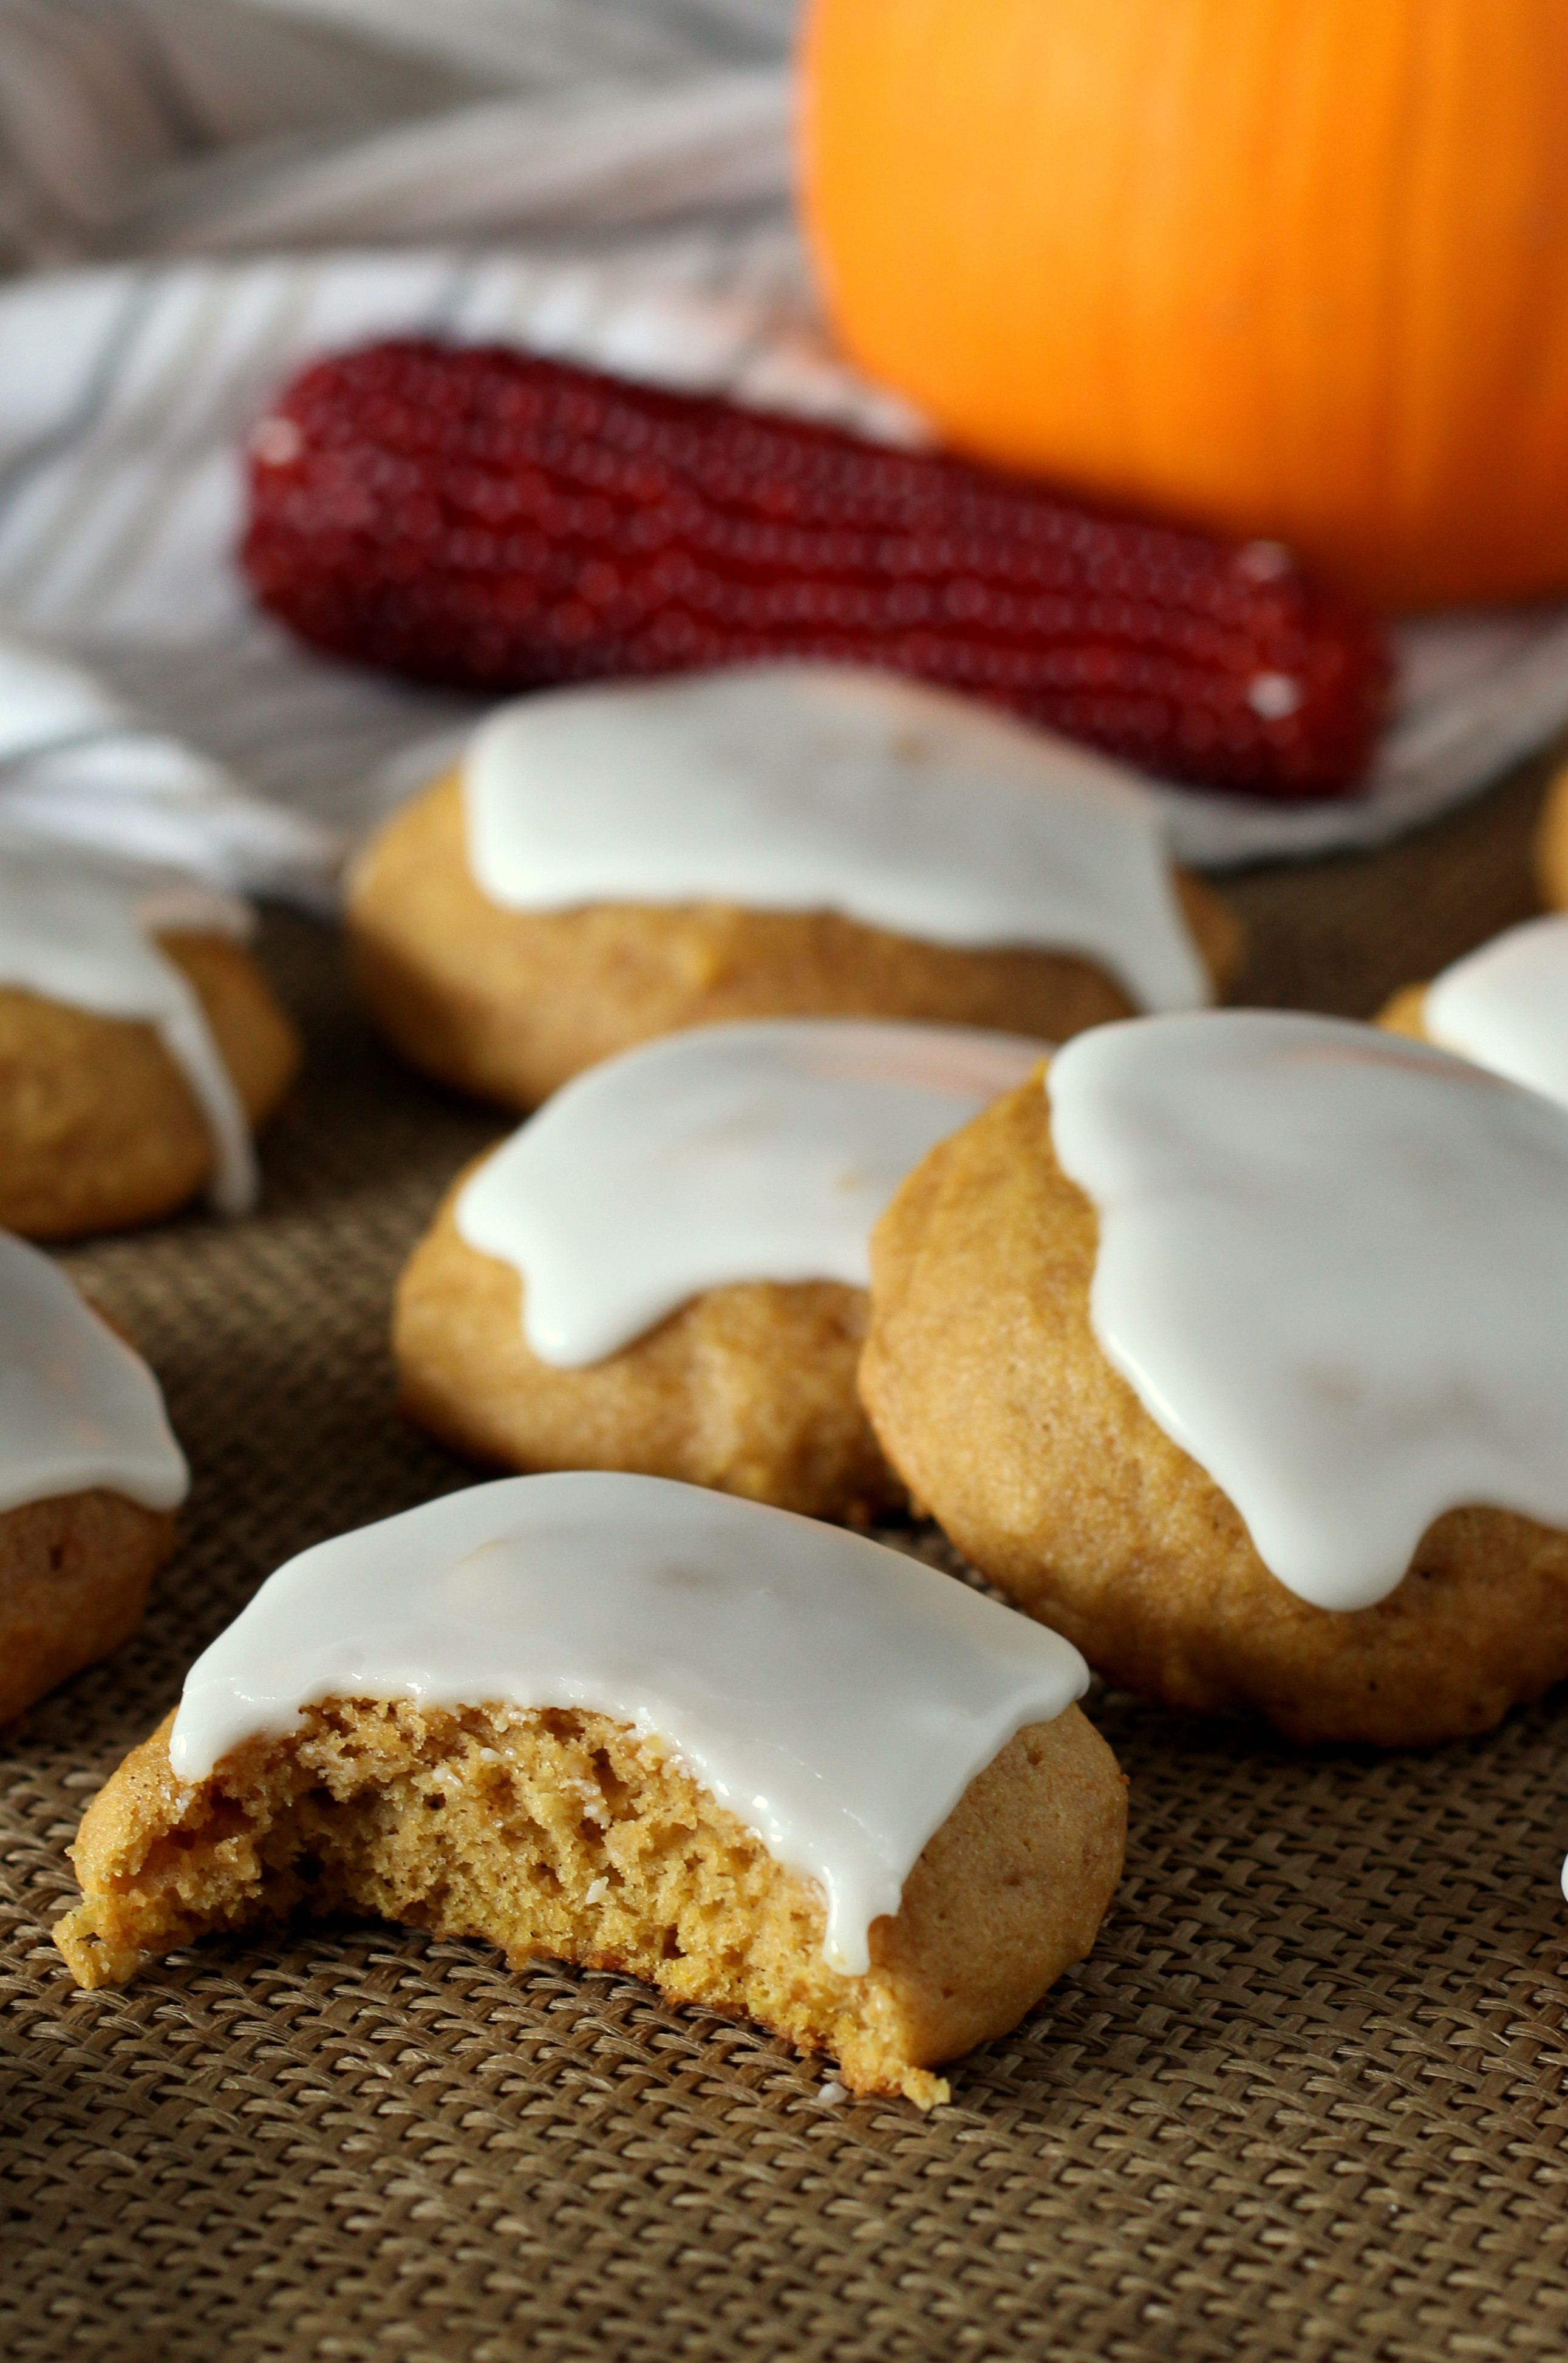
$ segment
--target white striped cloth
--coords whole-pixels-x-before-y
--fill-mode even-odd
[[[250,610],[231,557],[240,521],[239,450],[271,389],[311,354],[392,331],[509,339],[639,375],[829,417],[875,435],[917,437],[920,422],[838,362],[817,316],[789,214],[788,0],[0,0],[0,248],[19,273],[0,289],[0,814],[192,864],[219,883],[323,900],[342,846],[450,750],[475,706],[309,658]],[[1568,723],[1568,609],[1428,622],[1402,632],[1404,700],[1366,796],[1302,810],[1162,789],[1178,852],[1208,866],[1379,841],[1451,804]],[[50,694],[26,695],[27,666],[43,661]]]

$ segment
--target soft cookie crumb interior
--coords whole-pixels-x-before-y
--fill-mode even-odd
[[[947,2087],[917,2058],[896,1976],[878,1969],[849,1978],[823,1959],[824,1903],[814,1885],[776,1863],[758,1838],[706,1794],[660,1742],[594,1714],[503,1707],[421,1710],[412,1704],[337,1700],[306,1710],[296,1735],[245,1744],[200,1785],[182,1787],[168,1760],[169,1721],[121,1769],[89,1813],[73,1852],[87,1900],[55,1929],[56,1942],[83,1987],[121,1982],[143,1959],[209,1932],[306,1913],[366,1912],[450,1936],[484,1936],[517,1967],[539,1955],[635,1972],[675,1999],[759,2020],[806,2050],[834,2056],[851,2091],[901,2092],[925,2107],[947,2097]]]

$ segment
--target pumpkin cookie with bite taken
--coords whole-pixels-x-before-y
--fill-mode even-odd
[[[1568,1183],[1568,1112],[1438,1050],[1335,1020],[1229,1012],[1106,1027],[1059,1052],[1041,1085],[1026,1083],[933,1150],[903,1186],[873,1237],[873,1315],[861,1385],[888,1459],[968,1557],[1023,1607],[1069,1635],[1110,1679],[1181,1708],[1260,1710],[1291,1738],[1420,1745],[1482,1729],[1568,1674],[1568,1263],[1561,1250]]]
[[[903,2093],[923,2107],[948,2097],[937,2066],[1013,2025],[1091,1945],[1122,1867],[1126,1790],[1112,1754],[1075,1706],[1088,1673],[1071,1646],[914,1560],[811,1521],[648,1478],[578,1474],[507,1480],[455,1495],[312,1549],[280,1570],[191,1671],[178,1712],[126,1760],[88,1812],[73,1851],[84,1900],[54,1934],[81,1985],[117,1983],[171,1947],[296,1914],[353,1911],[499,1945],[516,1968],[542,1957],[631,1970],[678,2000],[754,2018],[803,2050],[831,2053],[851,2091]]]
[[[783,1016],[862,1016],[959,1024],[1057,1040],[1131,1010],[1192,1008],[1207,1001],[1239,958],[1239,927],[1216,895],[1171,865],[1158,806],[1133,777],[1103,759],[953,695],[870,672],[777,667],[540,694],[501,709],[479,730],[461,769],[397,812],[359,857],[348,886],[352,968],[366,1005],[397,1048],[436,1078],[526,1110],[585,1067],[652,1037],[705,1024]]]

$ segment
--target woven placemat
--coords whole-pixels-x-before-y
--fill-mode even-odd
[[[951,2104],[924,2119],[905,2103],[824,2102],[821,2074],[774,2042],[606,1974],[508,1973],[488,1949],[381,1927],[313,1928],[281,1942],[209,1942],[111,1993],[78,1995],[46,1936],[73,1888],[62,1851],[95,1786],[175,1698],[184,1666],[280,1559],[315,1539],[465,1481],[467,1471],[394,1418],[384,1317],[394,1274],[456,1165],[497,1129],[493,1119],[421,1087],[378,1051],[345,1000],[328,933],[279,918],[264,949],[309,1037],[309,1073],[268,1141],[265,1213],[229,1229],[197,1216],[69,1259],[157,1364],[197,1477],[182,1543],[139,1641],[1,1734],[0,2349],[12,2363],[90,2356],[106,2363],[266,2357],[513,2363],[513,2358],[1510,2358],[1568,2354],[1568,2113],[1559,1864],[1568,1830],[1554,1707],[1517,1714],[1485,1739],[1424,1756],[1288,1752],[1254,1728],[1175,1721],[1118,1695],[1094,1706],[1133,1782],[1129,1874],[1094,1954],[1022,2028],[957,2068]],[[1524,778],[1400,849],[1231,882],[1254,932],[1250,995],[1358,1014],[1529,908],[1526,846],[1540,779]]]

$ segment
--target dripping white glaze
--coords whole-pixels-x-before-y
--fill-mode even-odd
[[[1070,1643],[912,1559],[812,1520],[662,1480],[595,1472],[509,1479],[460,1492],[309,1549],[277,1571],[188,1675],[169,1748],[176,1777],[195,1783],[247,1737],[287,1735],[304,1706],[332,1696],[595,1712],[662,1739],[783,1865],[819,1883],[827,1898],[826,1958],[850,1975],[865,1970],[871,1922],[897,1909],[907,1872],[973,1779],[1025,1724],[1054,1718],[1086,1688],[1087,1669]]]
[[[159,929],[242,935],[249,926],[249,913],[233,899],[195,885],[160,886],[107,863],[7,838],[0,846],[0,983],[100,1015],[150,1024],[183,1073],[206,1120],[213,1144],[214,1172],[208,1193],[218,1211],[236,1215],[252,1208],[259,1190],[254,1148],[243,1106],[193,986],[155,939]]]
[[[186,1465],[167,1421],[158,1383],[139,1357],[93,1312],[50,1258],[7,1233],[0,1232],[0,1511],[102,1486],[151,1509],[171,1509],[183,1498],[189,1483]]]
[[[556,1367],[581,1366],[617,1351],[701,1291],[739,1281],[831,1280],[869,1286],[869,1231],[901,1181],[929,1148],[1030,1072],[1046,1053],[1042,1043],[981,1030],[855,1021],[770,1021],[706,1027],[662,1038],[610,1059],[571,1082],[474,1172],[458,1195],[455,1222],[465,1243],[512,1266],[525,1281],[523,1327],[531,1350]]]
[[[1430,1522],[1449,1508],[1483,1503],[1568,1526],[1568,1113],[1438,1049],[1360,1026],[1303,1016],[1240,1012],[1128,1022],[1090,1032],[1057,1053],[1047,1076],[1051,1133],[1060,1164],[1096,1206],[1100,1237],[1090,1304],[1095,1338],[1158,1424],[1235,1503],[1266,1566],[1297,1595],[1324,1609],[1362,1609],[1396,1589]]]
[[[1018,945],[1078,953],[1108,970],[1140,1007],[1180,1010],[1207,1003],[1212,988],[1174,894],[1161,815],[1134,776],[1071,744],[946,692],[874,673],[802,666],[770,667],[537,695],[502,707],[476,733],[462,770],[470,866],[482,893],[503,906],[541,911],[592,904],[720,901],[750,908],[828,909],[911,937],[967,946]]]
[[[1526,1086],[1568,1105],[1568,915],[1548,915],[1515,926],[1444,971],[1426,990],[1422,1006],[1422,1026],[1430,1039]]]

